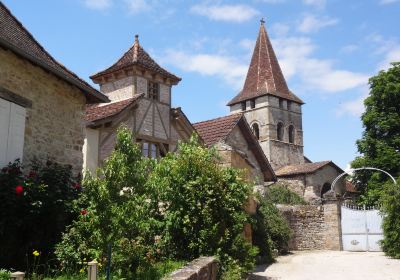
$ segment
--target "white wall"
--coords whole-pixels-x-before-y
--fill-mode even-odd
[[[95,175],[96,174],[96,170],[98,166],[99,154],[99,130],[93,129],[87,127],[85,131],[86,132],[86,136],[84,141],[83,150],[83,170],[91,172],[91,174]]]

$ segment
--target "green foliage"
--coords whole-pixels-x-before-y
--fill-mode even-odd
[[[4,269],[0,269],[0,280],[9,280],[10,278],[10,272],[8,270]]]
[[[192,137],[188,143],[180,143],[178,153],[169,154],[158,163],[150,175],[149,186],[159,191],[159,201],[163,206],[162,214],[164,226],[160,239],[161,249],[165,255],[172,258],[190,260],[203,255],[218,255],[224,271],[229,263],[235,262],[246,270],[252,268],[254,264],[254,257],[257,253],[257,249],[243,239],[243,233],[244,225],[250,221],[250,217],[245,213],[243,206],[251,194],[251,186],[246,184],[237,170],[230,168],[224,168],[219,165],[216,151],[207,149],[199,145],[197,137]]]
[[[57,247],[56,253],[65,271],[76,271],[82,268],[83,259],[96,259],[104,266],[106,262],[107,244],[113,244],[112,269],[114,274],[130,279],[157,279],[163,273],[158,264],[164,264],[168,260],[191,260],[202,255],[217,255],[222,263],[223,271],[231,264],[238,264],[242,272],[252,268],[257,249],[243,239],[243,226],[251,220],[244,210],[243,205],[251,193],[251,187],[244,182],[237,170],[222,168],[218,163],[216,152],[200,146],[196,138],[192,138],[190,142],[180,144],[178,153],[169,154],[157,162],[143,158],[129,131],[123,128],[119,130],[115,150],[100,170],[97,177],[86,175],[83,182],[83,192],[76,204],[76,213],[81,213],[64,235],[62,241]]]
[[[82,195],[77,202],[76,212],[80,214],[63,236],[61,243],[57,245],[56,255],[61,262],[63,270],[78,270],[82,265],[83,260],[97,259],[101,264],[105,264],[106,260],[108,244],[112,244],[112,271],[131,279],[141,279],[137,276],[156,262],[157,258],[155,239],[160,223],[157,219],[158,215],[158,205],[152,194],[156,194],[146,183],[146,177],[153,164],[150,160],[142,159],[139,147],[134,143],[131,133],[125,128],[121,128],[118,133],[115,150],[101,168],[97,177],[86,174],[83,183],[84,187]]]
[[[273,252],[283,253],[287,252],[288,247],[288,243],[290,239],[291,233],[287,220],[283,216],[269,197],[263,197],[259,196],[259,205],[257,210],[255,227],[253,233],[253,242],[260,250],[261,262],[272,262],[274,258]]]
[[[389,256],[395,258],[400,258],[400,179],[397,179],[397,185],[392,183],[388,183],[385,185],[383,195],[381,200],[382,204],[382,210],[384,214],[383,228],[384,234],[384,238],[382,244],[383,251]]]
[[[80,191],[80,186],[77,182],[78,178],[74,178],[71,171],[71,167],[58,165],[49,161],[44,165],[38,162],[34,163],[29,170],[23,170],[18,160],[1,169],[0,177],[0,262],[3,267],[21,270],[29,272],[34,263],[37,267],[39,257],[31,255],[35,249],[39,251],[41,263],[45,263],[49,259],[54,258],[53,252],[54,246],[61,238],[61,234],[74,217],[72,202],[77,198]]]
[[[366,167],[366,166],[379,168],[384,170],[396,177],[400,175],[400,112],[397,105],[400,104],[400,62],[392,63],[392,67],[386,71],[382,71],[377,75],[369,79],[370,89],[370,93],[364,102],[366,110],[362,117],[364,130],[362,138],[357,141],[358,150],[361,155],[352,162],[352,168]],[[376,203],[382,195],[382,186],[389,178],[384,174],[368,171],[363,172],[357,172],[353,181],[358,189],[362,192],[361,203],[372,205]]]
[[[267,190],[265,195],[272,203],[277,204],[298,205],[303,205],[307,204],[305,200],[300,196],[297,194],[293,192],[283,185],[279,183],[276,183],[276,184],[269,186]]]

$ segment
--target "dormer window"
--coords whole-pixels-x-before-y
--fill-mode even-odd
[[[244,111],[246,110],[246,102],[242,102],[241,105],[241,110]]]
[[[150,99],[157,100],[158,102],[159,98],[159,84],[155,82],[149,81],[148,84],[148,96]]]

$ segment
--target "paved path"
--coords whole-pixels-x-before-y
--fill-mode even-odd
[[[400,260],[391,259],[387,257],[382,253],[378,252],[354,252],[332,251],[298,251],[286,256],[280,256],[276,262],[268,267],[258,267],[256,276],[267,276],[266,278],[262,277],[255,277],[255,279],[304,280],[338,280],[342,279],[357,280],[400,280]]]

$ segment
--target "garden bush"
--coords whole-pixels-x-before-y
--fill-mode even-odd
[[[83,260],[96,258],[104,267],[107,261],[107,246],[112,243],[112,270],[114,274],[129,279],[144,279],[148,273],[160,264],[174,260],[188,261],[203,255],[215,255],[219,257],[223,272],[232,267],[241,272],[253,268],[257,248],[245,241],[243,237],[243,228],[251,219],[242,207],[251,193],[251,187],[244,182],[239,171],[219,166],[216,152],[201,146],[195,136],[187,143],[179,143],[179,152],[171,154],[157,161],[142,158],[140,149],[134,142],[130,131],[122,127],[118,133],[115,150],[95,177],[88,174],[84,177],[82,196],[77,200],[75,212],[80,214],[64,234],[62,241],[57,247],[56,253],[64,271],[76,271],[81,269]]]
[[[28,272],[34,262],[47,263],[49,259],[54,258],[53,252],[54,246],[60,239],[65,228],[74,218],[72,203],[77,198],[81,188],[78,179],[73,176],[70,166],[64,166],[48,161],[45,165],[37,161],[28,168],[23,168],[18,160],[1,169],[0,174],[0,261],[1,267],[22,270]],[[39,255],[32,253],[36,250]]]
[[[250,270],[254,265],[254,260],[258,249],[243,239],[243,231],[245,224],[251,222],[251,218],[243,209],[244,204],[252,193],[252,187],[246,184],[240,171],[232,168],[224,168],[219,163],[217,152],[213,149],[208,149],[199,145],[197,136],[193,136],[188,143],[180,143],[178,152],[169,154],[156,165],[150,176],[149,184],[151,188],[159,190],[159,201],[164,204],[162,214],[164,225],[160,238],[161,250],[169,257],[180,259],[190,260],[203,255],[215,255],[219,257],[223,272],[235,262],[242,270]]]
[[[274,259],[274,250],[278,253],[285,253],[288,249],[288,244],[291,235],[291,231],[287,221],[274,204],[269,197],[258,196],[259,203],[256,215],[256,222],[254,226],[253,237],[253,243],[260,249],[259,260],[261,262],[271,263]]]
[[[400,179],[397,180],[397,185],[390,183],[385,184],[382,194],[381,200],[382,206],[382,211],[384,215],[383,226],[384,238],[382,242],[382,248],[385,253],[389,256],[395,258],[400,258]]]
[[[307,204],[305,200],[300,196],[289,189],[284,185],[281,183],[277,183],[268,187],[266,192],[265,197],[275,204],[299,205],[303,205]]]

